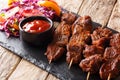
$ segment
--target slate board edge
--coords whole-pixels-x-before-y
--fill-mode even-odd
[[[36,62],[36,60],[34,60],[34,59],[31,55],[30,57],[29,55],[27,56],[23,56],[18,54],[13,50],[10,49],[9,46],[7,46],[3,43],[0,42],[0,46],[1,46],[8,50],[9,51],[13,52],[13,54],[17,55],[22,58],[30,62],[36,66],[42,69],[55,76],[61,80],[72,80],[69,78],[70,79],[66,78],[65,78],[61,76],[60,76],[59,72],[58,74],[52,72],[48,69],[42,66],[43,65],[38,65],[37,63],[41,64],[41,62]],[[31,59],[33,59],[33,60],[30,60],[28,57],[29,56]]]

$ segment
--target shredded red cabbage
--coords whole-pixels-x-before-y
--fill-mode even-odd
[[[18,24],[22,19],[24,19],[26,17],[31,16],[36,14],[36,13],[40,15],[45,16],[51,19],[56,19],[54,18],[58,19],[60,18],[56,15],[55,11],[50,9],[51,8],[42,7],[37,5],[37,2],[41,0],[23,0],[21,3],[20,1],[16,2],[12,3],[12,4],[9,8],[3,9],[0,11],[0,13],[5,13],[12,9],[16,7],[18,7],[21,9],[12,16],[6,19],[8,20],[3,23],[0,23],[0,29],[1,31],[5,31],[6,34],[9,38],[9,36],[13,36],[18,37],[19,35],[19,30],[16,30],[13,26],[12,28],[13,25],[13,23],[14,25],[16,20]],[[22,14],[25,13],[21,11],[30,11],[31,9],[32,13],[33,14],[27,13],[29,14]]]

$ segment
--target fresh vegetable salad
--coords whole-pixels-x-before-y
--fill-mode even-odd
[[[45,16],[53,20],[58,20],[60,19],[61,9],[57,3],[55,1],[51,0],[9,0],[8,3],[9,7],[5,9],[2,9],[0,12],[0,30],[5,32],[8,38],[10,36],[19,37],[19,22],[23,19],[27,17],[34,16]]]

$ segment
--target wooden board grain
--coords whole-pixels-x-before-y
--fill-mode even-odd
[[[84,0],[84,1],[80,9],[79,14],[79,15],[84,16],[82,15],[87,15],[91,16],[92,20],[95,22],[100,24],[104,26],[105,25],[106,25],[110,16],[113,9],[114,5],[116,1],[117,0]]]
[[[9,78],[8,80],[45,80],[48,74],[46,71],[44,71],[37,67],[33,64],[32,64],[27,61],[23,59],[22,60],[19,65],[18,65],[16,69],[13,73]]]
[[[57,3],[63,8],[69,11],[76,13],[78,13],[78,11],[81,5],[84,0],[56,0]]]
[[[21,59],[19,59],[21,58],[15,55],[9,51],[1,47],[0,48],[0,80],[7,80],[7,79],[11,74],[19,63]]]
[[[61,80],[59,79],[54,76],[50,74],[49,74],[46,80]]]
[[[108,23],[108,27],[119,32],[120,32],[120,0],[118,0],[118,1],[115,6],[109,21]]]

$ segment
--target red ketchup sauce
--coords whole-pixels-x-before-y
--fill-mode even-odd
[[[27,32],[34,33],[44,32],[45,31],[50,28],[50,23],[46,21],[42,20],[33,20],[35,21],[28,22],[23,26],[23,30]]]

